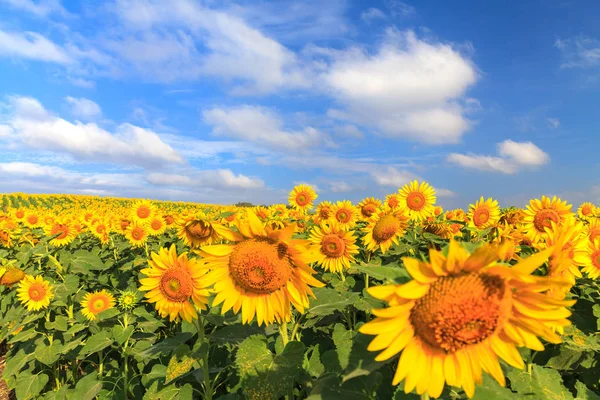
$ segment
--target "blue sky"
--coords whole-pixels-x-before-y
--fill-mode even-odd
[[[438,202],[446,207],[465,207],[483,195],[499,199],[501,206],[523,206],[529,198],[556,194],[576,204],[586,201],[600,202],[599,166],[596,155],[600,137],[600,5],[595,1],[537,0],[514,2],[449,1],[271,1],[117,0],[102,2],[0,0],[0,186],[2,192],[80,193],[219,203],[246,201],[265,204],[285,202],[287,193],[297,182],[315,185],[321,200],[361,199],[367,196],[385,196],[412,179],[425,179],[438,190]]]

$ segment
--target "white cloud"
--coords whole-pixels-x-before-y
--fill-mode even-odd
[[[391,11],[392,15],[396,16],[407,17],[416,14],[416,9],[412,6],[408,4],[398,0],[386,0],[385,3],[387,8]]]
[[[388,29],[387,39],[376,54],[369,54],[359,49],[353,49],[337,54],[332,65],[323,77],[338,101],[346,106],[346,111],[330,110],[330,116],[373,127],[385,135],[433,144],[456,143],[469,128],[471,123],[463,116],[463,109],[457,102],[477,79],[476,71],[470,61],[448,45],[440,43],[428,43],[417,38],[412,31],[402,33]]]
[[[379,171],[372,173],[372,176],[377,184],[381,186],[389,186],[398,188],[411,181],[417,178],[412,172],[406,171],[400,171],[393,167],[388,167],[387,169],[383,169]]]
[[[0,138],[4,137],[8,137],[12,135],[13,131],[12,127],[11,127],[7,125],[0,125]]]
[[[561,68],[590,68],[600,66],[600,40],[584,36],[581,36],[568,39],[557,39],[554,46],[559,49],[562,55],[563,60],[561,64]]]
[[[245,105],[231,108],[213,108],[203,112],[204,121],[213,126],[213,133],[238,139],[253,142],[259,145],[264,145],[283,150],[300,150],[317,146],[324,143],[331,146],[332,144],[328,136],[312,127],[306,127],[300,131],[288,131],[283,128],[283,121],[271,110],[261,107]]]
[[[448,189],[442,188],[435,188],[436,196],[442,198],[449,198],[456,197],[456,193]]]
[[[65,65],[72,64],[76,61],[62,48],[38,33],[31,32],[19,33],[0,30],[0,56],[4,55],[10,57],[23,58],[40,61],[56,63]]]
[[[532,167],[544,165],[549,162],[550,157],[532,142],[515,142],[511,140],[506,140],[498,144],[498,152],[501,157],[470,154],[463,154],[453,153],[447,156],[447,161],[456,164],[465,168],[476,169],[484,171],[488,171],[501,172],[507,174],[515,174],[523,167]]]
[[[347,125],[336,126],[334,129],[335,134],[339,136],[346,137],[350,137],[360,139],[364,138],[364,136],[362,132],[355,126],[350,124],[345,124]]]
[[[10,97],[9,102],[9,110],[8,123],[22,142],[31,148],[69,153],[79,159],[94,162],[114,162],[149,167],[167,163],[183,163],[184,159],[178,152],[162,141],[159,135],[152,131],[126,123],[119,125],[114,134],[93,123],[84,124],[80,122],[73,123],[53,115],[49,112],[35,99],[27,97]]]
[[[560,125],[560,120],[557,118],[547,118],[547,123],[549,127],[555,129],[553,128],[558,128]]]
[[[69,96],[65,97],[65,101],[71,106],[71,113],[76,117],[88,120],[92,120],[100,116],[102,113],[100,106],[96,103],[88,99],[84,98],[76,98]]]
[[[511,140],[506,140],[498,145],[499,154],[505,157],[512,158],[517,163],[521,165],[525,165],[538,166],[543,165],[549,162],[549,156],[538,147],[531,142],[515,142]]]
[[[228,169],[220,169],[218,170],[208,170],[195,172],[190,175],[169,174],[161,173],[151,173],[147,178],[149,182],[156,185],[171,186],[191,186],[221,188],[255,189],[264,187],[264,182],[259,179],[246,176],[242,174],[236,174]]]
[[[91,89],[95,87],[95,82],[91,80],[86,79],[77,77],[72,77],[70,76],[67,78],[73,85],[84,88]]]
[[[0,0],[0,3],[6,3],[14,8],[22,10],[30,13],[35,15],[39,17],[45,17],[52,13],[55,13],[65,15],[69,14],[62,6],[58,0],[41,0],[36,3],[31,0]]]
[[[385,13],[379,9],[377,8],[372,7],[368,9],[361,13],[361,19],[367,22],[370,22],[377,19],[385,19],[386,17]]]

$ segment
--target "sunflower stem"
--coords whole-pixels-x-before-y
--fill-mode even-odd
[[[421,400],[429,400],[430,398],[429,394],[425,392],[426,393],[421,394]]]
[[[288,332],[287,322],[284,322],[279,325],[279,329],[280,335],[282,339],[282,342],[284,349],[285,347],[289,341]]]
[[[300,326],[300,324],[303,320],[305,314],[301,314],[299,318],[296,321],[292,330],[290,337],[291,340],[299,340],[298,335],[298,330]]]
[[[369,289],[369,274],[365,273],[365,289]]]
[[[209,362],[208,358],[209,354],[208,349],[208,343],[205,337],[205,328],[203,316],[200,314],[198,317],[198,322],[197,326],[201,347],[205,342],[207,345],[206,351],[202,351],[202,365],[204,384],[204,396],[206,400],[212,400],[213,393],[213,389],[212,384],[210,380],[209,367]]]

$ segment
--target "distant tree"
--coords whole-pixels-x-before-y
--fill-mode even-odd
[[[238,203],[234,205],[237,207],[253,207],[255,206],[251,203],[247,202],[238,202]]]

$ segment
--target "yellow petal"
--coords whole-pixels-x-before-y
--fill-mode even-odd
[[[395,293],[397,296],[407,299],[418,299],[426,295],[429,290],[430,285],[422,284],[415,280],[413,280],[398,287]]]
[[[408,273],[416,280],[421,283],[427,284],[433,282],[439,278],[433,271],[428,264],[422,262],[413,258],[405,257],[401,259]]]
[[[539,267],[545,262],[546,262],[554,250],[553,246],[538,253],[532,255],[524,259],[517,264],[511,269],[522,274],[530,275]]]

